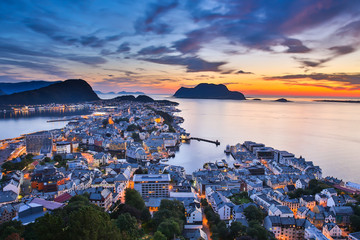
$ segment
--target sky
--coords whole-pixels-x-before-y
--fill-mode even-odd
[[[0,0],[0,82],[13,82],[37,80],[55,81],[69,79],[85,79],[95,90],[106,91],[143,91],[147,93],[161,93],[172,94],[180,87],[192,87],[205,82],[209,83],[224,84],[231,90],[240,91],[247,96],[269,95],[274,96],[315,96],[338,97],[360,97],[360,1],[356,0],[169,0],[162,1],[144,0],[90,0],[84,1],[62,0]]]

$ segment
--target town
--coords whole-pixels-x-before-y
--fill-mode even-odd
[[[179,125],[184,121],[174,103],[152,101],[103,102],[85,105],[92,110],[91,114],[69,119],[65,128],[33,133],[0,142],[1,177],[0,208],[1,237],[27,234],[23,231],[34,231],[37,237],[53,225],[49,222],[52,216],[62,217],[80,204],[97,205],[107,216],[108,225],[114,224],[108,218],[115,220],[120,239],[280,239],[284,240],[303,239],[360,239],[360,185],[352,182],[345,182],[334,177],[324,177],[320,167],[300,156],[250,141],[226,146],[224,154],[229,154],[236,160],[232,167],[223,159],[212,159],[197,171],[188,174],[182,166],[171,165],[171,160],[184,141],[191,141],[190,134]],[[116,239],[117,234],[108,229],[111,238]],[[44,239],[56,239],[43,234]],[[216,140],[215,145],[221,144]]]

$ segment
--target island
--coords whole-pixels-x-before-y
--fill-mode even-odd
[[[143,95],[146,93],[138,91],[135,92],[121,91],[116,94],[124,95],[127,94],[132,95],[130,94],[139,95]]]
[[[190,88],[182,87],[175,92],[174,97],[179,98],[184,98],[205,99],[223,99],[242,100],[246,100],[245,96],[240,92],[234,91],[229,91],[228,89],[225,85],[221,84],[214,84],[202,83],[193,88]]]
[[[281,98],[274,101],[279,102],[293,102],[284,98]]]
[[[99,100],[99,98],[88,83],[81,79],[70,79],[65,81],[57,83],[44,87],[34,90],[26,91],[12,94],[8,95],[4,95],[0,96],[0,103],[3,105],[28,105],[45,104],[54,103],[58,104],[69,103],[74,103],[94,101]]]

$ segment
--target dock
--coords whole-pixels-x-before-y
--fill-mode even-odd
[[[220,142],[218,140],[214,141],[206,139],[194,137],[191,137],[190,140],[193,140],[202,141],[215,144],[216,146],[220,145]]]

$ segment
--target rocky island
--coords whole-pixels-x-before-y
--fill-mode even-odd
[[[227,87],[225,85],[221,84],[212,84],[202,83],[193,88],[190,88],[182,87],[175,92],[174,97],[181,98],[207,99],[225,99],[242,100],[246,100],[245,96],[240,92],[234,91],[229,91]]]

